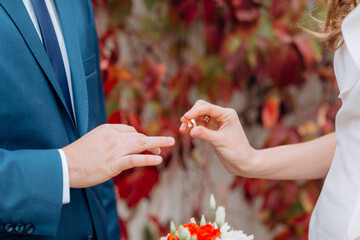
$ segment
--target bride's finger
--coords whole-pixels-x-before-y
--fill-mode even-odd
[[[189,132],[190,129],[188,128],[187,124],[183,122],[180,126],[179,131],[184,134]]]
[[[206,124],[205,122],[201,122],[204,120],[204,116],[203,116],[196,119],[192,119],[188,120],[186,118],[182,117],[180,120],[182,123],[179,129],[181,133],[187,133],[194,127],[199,126],[197,125],[205,126]]]
[[[211,118],[217,118],[223,115],[225,110],[223,108],[216,105],[214,105],[202,100],[198,100],[195,104],[188,112],[184,114],[183,118],[188,119],[186,120],[195,119],[202,117],[208,116]]]
[[[194,138],[196,138],[210,142],[212,144],[217,145],[218,141],[218,138],[219,134],[215,131],[202,126],[199,126],[194,128],[190,131],[190,135]]]
[[[188,120],[184,117],[183,116],[180,120],[182,123],[180,127],[179,126],[179,131],[184,134],[188,133],[193,128],[197,126],[202,126],[208,128],[212,130],[216,130],[219,128],[219,124],[217,120],[206,115],[202,115],[204,116],[200,116],[195,119],[192,119]]]

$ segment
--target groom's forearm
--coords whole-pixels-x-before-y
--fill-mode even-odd
[[[303,179],[313,179],[324,178],[328,172],[334,155],[336,144],[336,140],[335,133],[329,134],[314,140],[302,143],[275,147],[261,150],[257,150],[253,160],[254,164],[253,170],[250,177],[272,179],[290,180]]]

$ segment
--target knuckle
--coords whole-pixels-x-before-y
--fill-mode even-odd
[[[230,116],[237,116],[237,112],[232,108],[228,108],[226,109]]]
[[[112,125],[107,123],[108,124],[104,124],[100,126],[103,131],[111,131],[112,129]]]
[[[102,131],[105,127],[106,124],[101,124],[103,125],[99,125],[99,126],[95,128],[95,130],[100,131]]]
[[[134,128],[136,127],[130,126],[128,126],[129,131],[133,132],[137,132],[138,131]]]
[[[197,100],[195,104],[198,105],[203,105],[207,103],[203,100],[201,99],[200,99],[198,100]]]
[[[127,161],[129,166],[134,166],[134,162],[135,162],[134,156],[130,155],[128,156],[127,157]]]
[[[204,105],[204,109],[206,112],[210,112],[212,110],[212,106],[208,104],[206,105]]]
[[[138,144],[142,147],[146,145],[147,143],[147,141],[145,137],[141,136],[142,137],[138,138],[137,143]]]
[[[103,139],[102,139],[105,144],[108,145],[113,143],[114,141],[114,139],[115,137],[113,132],[105,132],[103,135]]]
[[[147,165],[151,165],[151,164],[155,159],[155,157],[151,155],[146,155],[144,159],[144,164]]]

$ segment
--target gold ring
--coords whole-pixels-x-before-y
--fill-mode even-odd
[[[205,116],[203,120],[203,122],[208,123],[210,121],[210,117],[209,116]]]

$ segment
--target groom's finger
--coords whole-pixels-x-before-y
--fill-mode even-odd
[[[154,166],[160,164],[162,161],[162,157],[154,155],[139,154],[136,154],[132,155],[127,155],[118,159],[117,166],[116,166],[118,172],[135,167],[150,166]]]
[[[153,148],[155,149],[150,149],[149,151],[154,154],[156,155],[160,155],[161,153],[161,149],[159,148]]]
[[[174,145],[175,141],[173,137],[162,137],[164,136],[149,137],[142,134],[136,133],[130,133],[128,135],[127,148],[126,153],[129,154],[137,154],[147,150],[150,151],[154,149],[166,147],[170,147]]]

